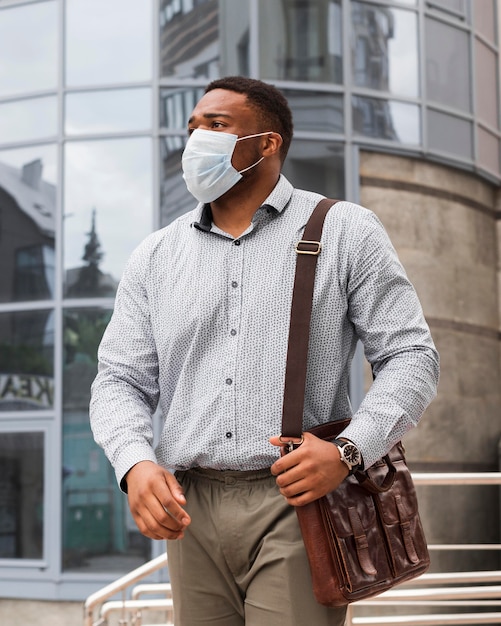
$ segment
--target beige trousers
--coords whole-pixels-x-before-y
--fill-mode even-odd
[[[175,474],[183,487],[187,502],[186,508],[192,519],[183,540],[167,542],[169,570],[173,593],[175,621],[176,626],[344,626],[346,609],[329,609],[317,603],[312,592],[309,568],[294,508],[289,505],[278,491],[274,478],[268,470],[256,472],[240,472],[193,469]]]

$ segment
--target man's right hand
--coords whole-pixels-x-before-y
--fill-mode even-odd
[[[158,540],[165,539],[181,539],[184,535],[184,531],[191,521],[190,517],[183,508],[186,502],[182,489],[174,475],[151,461],[141,461],[132,467],[125,477],[127,487],[129,507],[140,532],[147,537]]]

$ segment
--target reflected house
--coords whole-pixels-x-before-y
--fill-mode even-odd
[[[388,41],[394,37],[394,17],[391,9],[379,6],[362,5],[354,1],[352,10],[353,32],[352,30],[353,44],[352,49],[354,82],[359,86],[384,92],[390,92]],[[384,99],[355,97],[353,109],[353,125],[361,134],[394,141],[399,139],[395,130],[391,112],[388,101]]]
[[[176,0],[162,0],[160,11],[160,42],[161,56],[160,60],[162,76],[181,76],[185,75],[191,77],[217,75],[219,60],[219,0],[195,0],[190,3],[180,2]],[[211,66],[215,66],[211,72]]]
[[[55,186],[42,179],[43,167],[41,160],[37,159],[18,168],[0,162],[0,301],[46,300],[54,296],[54,262]],[[53,404],[53,351],[54,331],[52,310],[32,312],[34,313],[3,314],[0,325],[0,410],[28,410],[50,408]]]
[[[43,180],[43,164],[39,158],[17,169],[0,161],[0,228],[2,232],[2,244],[0,250],[0,301],[40,300],[52,298],[54,294],[54,245],[56,190],[55,186]]]

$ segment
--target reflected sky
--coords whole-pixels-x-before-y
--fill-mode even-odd
[[[127,82],[150,80],[152,76],[152,0],[143,0],[66,0],[66,84],[70,86]]]
[[[0,15],[0,96],[6,96],[46,89],[57,88],[57,29],[58,23],[56,2],[52,1],[2,9]]]
[[[136,89],[128,89],[81,92],[67,94],[65,104],[65,131],[69,134],[102,133],[119,132],[137,130],[146,130],[151,128],[151,88],[138,88]]]
[[[152,150],[150,138],[127,139],[78,142],[68,142],[65,149],[64,239],[64,270],[83,266],[82,257],[91,227],[93,209],[96,209],[96,229],[104,256],[99,270],[119,280],[126,261],[135,247],[153,228],[152,203]]]
[[[389,72],[389,82],[390,92],[397,95],[412,97],[417,97],[419,93],[417,26],[417,16],[414,12],[399,10],[392,10],[395,22],[395,34],[388,42]]]
[[[52,137],[57,134],[57,101],[55,96],[47,96],[49,97],[33,98],[0,104],[0,143],[5,143]]]

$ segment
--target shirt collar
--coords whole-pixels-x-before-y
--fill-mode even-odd
[[[286,208],[291,198],[293,190],[292,184],[281,174],[276,185],[266,200],[259,209],[273,209],[280,213]],[[210,232],[212,227],[212,213],[210,203],[201,205],[199,220],[192,223],[192,226],[198,230],[205,232]]]

